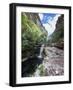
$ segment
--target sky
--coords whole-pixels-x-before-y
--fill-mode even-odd
[[[54,32],[56,24],[57,21],[59,16],[60,16],[60,14],[56,14],[48,13],[40,13],[39,16],[42,23],[48,33],[48,37],[49,36]]]

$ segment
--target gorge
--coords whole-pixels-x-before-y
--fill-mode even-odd
[[[54,32],[48,37],[48,33],[44,26],[43,26],[38,14],[39,13],[22,13],[22,30],[21,28],[22,32],[22,62],[21,60],[22,66],[22,77],[31,77],[35,76],[33,77],[42,76],[54,76],[63,75],[64,73],[64,15],[60,15],[58,18],[57,22],[56,23],[56,27]],[[47,41],[47,37],[49,38]]]

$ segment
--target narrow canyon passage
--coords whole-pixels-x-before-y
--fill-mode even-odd
[[[24,13],[23,11],[22,16],[22,57],[21,64],[22,67],[21,71],[22,69],[21,76],[24,77],[33,77],[50,76],[59,76],[64,75],[64,15],[62,14],[58,14],[44,13],[38,14],[40,13]],[[42,20],[40,19],[41,15],[43,15]]]

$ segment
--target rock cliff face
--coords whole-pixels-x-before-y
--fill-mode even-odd
[[[38,13],[22,13],[25,14],[28,18],[28,19],[34,22],[40,29],[42,31],[47,33],[46,29],[44,28],[40,20]]]
[[[24,11],[21,15],[21,32],[22,36],[21,34],[22,38],[21,36],[22,43],[21,41],[22,45],[21,43],[22,47],[22,77],[26,77],[32,75],[35,71],[38,65],[42,63],[42,59],[39,59],[38,57],[39,55],[37,54],[40,54],[40,49],[43,43],[44,44],[45,43],[47,36],[47,32],[41,23],[40,19],[37,13],[24,13]]]
[[[34,50],[38,48],[38,46],[41,46],[44,42],[45,44],[45,42],[47,39],[47,32],[43,26],[38,15],[38,13],[26,13],[22,12],[21,17],[21,21],[22,25],[21,23],[22,27],[21,26],[22,30],[21,28],[22,32],[21,30],[22,34],[22,58],[24,58],[29,57],[33,55],[34,57],[34,55],[37,51],[38,50]]]
[[[56,29],[55,30],[51,36],[52,37],[52,41],[53,45],[59,48],[63,49],[64,47],[64,15],[61,15],[58,19],[57,23],[56,24]]]
[[[57,24],[56,22],[56,27],[55,32],[63,29],[64,31],[64,15],[61,15],[58,19]]]
[[[49,76],[55,76],[64,75],[64,49],[63,51],[64,45],[64,15],[61,15],[58,19],[57,23],[56,24],[56,28],[52,35],[51,34],[51,39],[48,39],[51,41],[47,41],[47,42],[43,50],[40,50],[43,48],[40,49],[39,45],[37,46],[35,45],[40,43],[42,44],[41,47],[43,44],[45,40],[46,42],[46,37],[47,33],[44,27],[42,26],[41,22],[37,13],[22,13],[22,77],[28,77]],[[44,57],[40,58],[36,56],[38,56],[36,53],[40,52],[42,51],[42,56]],[[48,44],[49,42],[51,45],[51,46]]]

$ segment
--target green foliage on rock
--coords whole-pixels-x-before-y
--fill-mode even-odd
[[[62,26],[61,29],[58,31],[52,34],[52,42],[59,42],[59,40],[64,38],[64,28]]]
[[[45,69],[43,64],[41,64],[38,69],[39,69],[39,72],[40,76],[45,76]]]
[[[28,16],[24,13],[25,14],[21,14],[21,26],[22,24],[21,29],[23,30],[21,32],[22,36],[21,34],[22,42],[22,55],[23,53],[22,57],[26,57],[29,56],[34,55],[34,52],[35,46],[40,45],[46,42],[47,34],[45,33],[41,30],[40,31],[40,27],[36,24],[35,24],[33,20],[28,19]],[[30,51],[30,52],[29,53],[29,51]]]

